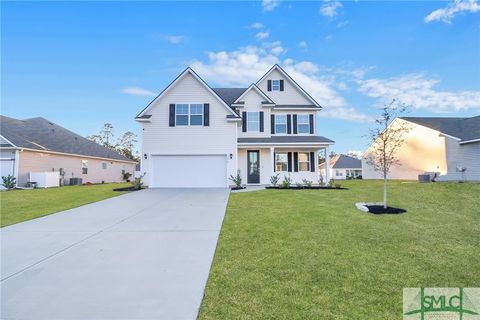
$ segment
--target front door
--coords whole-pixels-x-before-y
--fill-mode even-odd
[[[260,171],[259,173],[260,162],[259,158],[260,154],[258,150],[254,150],[256,151],[247,151],[247,183],[252,184],[256,184],[260,183]]]

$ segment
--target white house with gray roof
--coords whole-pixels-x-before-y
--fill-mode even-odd
[[[186,69],[145,108],[135,117],[142,127],[142,171],[146,173],[145,182],[151,187],[226,187],[231,184],[229,177],[239,171],[244,183],[254,185],[270,183],[270,177],[274,175],[289,176],[294,183],[306,179],[317,183],[319,175],[317,152],[325,148],[327,156],[333,141],[318,134],[317,114],[323,108],[278,65],[274,65],[264,76],[247,88],[212,88],[190,68]]]
[[[59,183],[68,184],[71,178],[81,178],[83,183],[122,182],[122,173],[127,172],[133,174],[135,169],[135,162],[112,150],[97,144],[58,125],[42,117],[20,120],[0,115],[0,176],[13,175],[17,181],[17,186],[24,187],[30,182],[38,182],[30,180],[30,172],[58,172]]]
[[[337,180],[356,179],[362,177],[362,160],[343,154],[333,156],[330,160],[330,165],[331,177]],[[326,162],[322,162],[319,167],[320,169],[320,173],[324,176],[326,173]]]
[[[459,181],[463,180],[474,181],[480,181],[480,116],[473,117],[403,117],[395,119],[390,126],[394,126],[401,122],[406,122],[411,129],[404,137],[405,142],[398,154],[400,165],[393,167],[389,175],[393,179],[417,180],[419,174],[430,172],[440,174],[436,181]],[[363,179],[381,179],[380,173],[374,171],[366,160],[372,147],[371,145],[364,154],[362,162]]]

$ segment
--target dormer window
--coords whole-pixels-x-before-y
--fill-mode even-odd
[[[272,91],[280,91],[280,80],[272,80]]]

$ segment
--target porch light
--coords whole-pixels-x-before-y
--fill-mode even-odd
[[[231,159],[233,159],[233,154],[231,152],[229,155],[230,160]]]
[[[144,159],[147,159],[147,154],[145,152],[144,157]]]

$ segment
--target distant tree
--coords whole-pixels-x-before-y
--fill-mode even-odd
[[[135,143],[138,142],[137,137],[137,135],[130,131],[127,131],[118,139],[117,144],[117,151],[126,157],[133,160],[138,161],[139,161],[139,157],[138,154],[135,154],[134,147]]]
[[[390,170],[393,166],[400,165],[397,153],[400,148],[405,142],[403,136],[411,130],[410,125],[403,121],[391,125],[393,120],[407,111],[406,106],[394,99],[383,107],[379,118],[375,120],[375,127],[371,128],[369,136],[372,142],[372,146],[365,158],[367,163],[372,166],[375,171],[381,172],[384,182],[383,203],[385,208],[387,208],[387,181]]]
[[[116,145],[112,145],[111,143],[113,140],[114,135],[113,132],[113,125],[109,123],[105,123],[103,127],[99,133],[93,135],[87,136],[88,139],[106,147],[114,150],[116,149]]]
[[[357,159],[361,159],[361,153],[359,152],[355,152],[351,151],[346,154],[346,155],[353,158]]]

